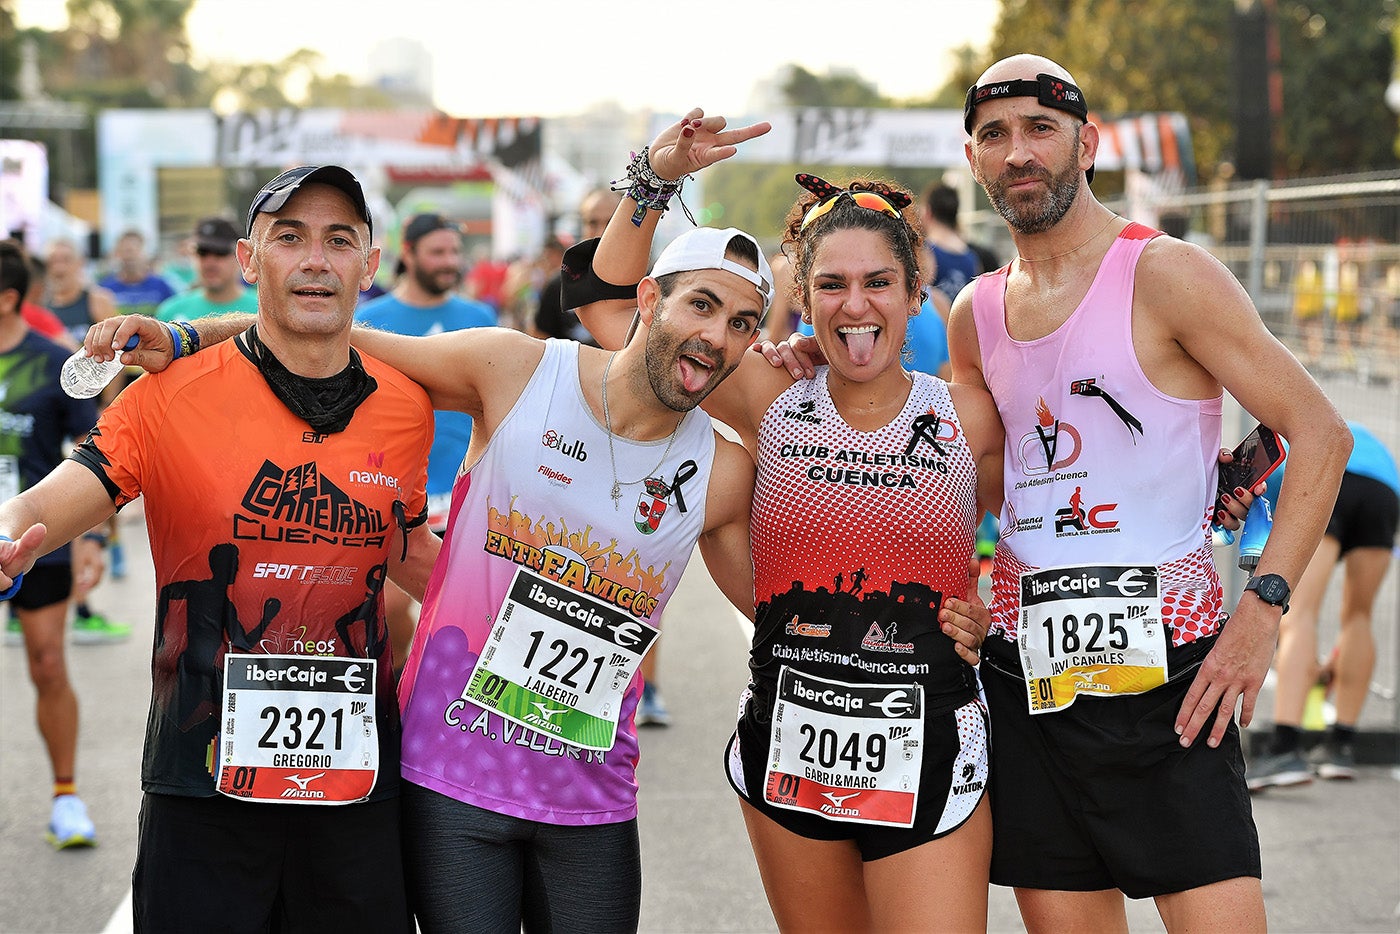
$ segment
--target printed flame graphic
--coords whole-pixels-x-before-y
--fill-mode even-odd
[[[1040,396],[1036,409],[1037,418],[1042,427],[1051,427],[1055,420],[1053,414],[1046,404],[1044,399]]]
[[[487,526],[513,539],[542,549],[552,545],[574,552],[587,561],[591,574],[599,574],[620,584],[654,595],[659,594],[665,587],[670,561],[658,569],[653,565],[642,568],[640,555],[634,549],[624,555],[617,551],[617,542],[615,538],[604,544],[594,539],[592,526],[571,531],[562,518],[557,523],[540,518],[536,521],[516,510],[514,496],[508,514],[488,505]]]

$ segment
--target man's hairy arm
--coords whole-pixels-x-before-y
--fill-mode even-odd
[[[1280,495],[1277,518],[1255,574],[1280,574],[1295,588],[1328,522],[1351,445],[1350,433],[1339,413],[1300,363],[1264,326],[1244,289],[1227,269],[1200,247],[1164,238],[1138,267],[1137,294],[1148,297],[1150,314],[1159,317],[1186,354],[1213,376],[1252,416],[1289,439],[1289,466]],[[1183,745],[1190,745],[1213,712],[1216,716],[1207,743],[1218,745],[1239,702],[1241,724],[1251,723],[1255,701],[1275,651],[1281,608],[1269,606],[1252,593],[1245,593],[1199,671],[1175,722]]]

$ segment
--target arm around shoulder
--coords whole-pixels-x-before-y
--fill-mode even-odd
[[[530,378],[544,353],[544,343],[521,332],[501,327],[481,327],[420,337],[400,335],[357,325],[351,332],[351,341],[358,349],[398,370],[420,385],[428,394],[435,409],[464,412],[477,418],[482,414],[488,398],[503,398],[508,394],[512,402]]]

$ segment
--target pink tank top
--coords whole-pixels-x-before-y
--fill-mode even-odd
[[[611,439],[617,470],[611,468],[608,432],[584,399],[578,376],[578,343],[550,339],[536,372],[476,463],[456,480],[447,532],[423,602],[422,613],[399,688],[403,721],[402,772],[404,779],[486,810],[544,823],[574,825],[609,823],[635,818],[638,747],[633,716],[642,691],[641,676],[625,677],[618,665],[657,627],[705,525],[705,502],[716,449],[710,418],[698,409],[686,414],[672,442]],[[618,718],[612,747],[599,750],[566,741],[553,729],[593,690],[605,691],[610,681],[613,695],[602,713]],[[501,659],[518,656],[524,645],[527,671],[508,691],[520,704],[487,707],[468,697],[479,658],[500,674],[497,685],[512,679]],[[616,476],[625,480],[624,497],[615,505],[609,492]],[[664,483],[633,483],[650,475]],[[600,652],[598,639],[614,645]]]
[[[977,279],[973,309],[985,377],[1005,426],[1005,502],[1001,516],[1001,535],[993,565],[993,631],[1015,639],[1020,574],[1029,569],[1102,563],[1158,565],[1161,582],[1163,616],[1177,646],[1217,632],[1222,620],[1220,583],[1212,561],[1208,529],[1221,433],[1222,397],[1180,400],[1152,386],[1136,358],[1132,340],[1132,308],[1136,262],[1157,231],[1130,223],[1111,245],[1083,301],[1059,328],[1038,340],[1018,341],[1007,333],[1005,303],[1007,267]]]

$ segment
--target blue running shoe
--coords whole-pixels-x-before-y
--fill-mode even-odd
[[[49,842],[57,849],[92,846],[96,845],[95,828],[89,817],[84,803],[74,794],[56,796],[53,802],[51,816],[46,836]]]
[[[638,726],[653,726],[666,727],[670,725],[671,719],[668,711],[659,691],[651,683],[644,683],[643,695],[638,707],[635,721]]]

